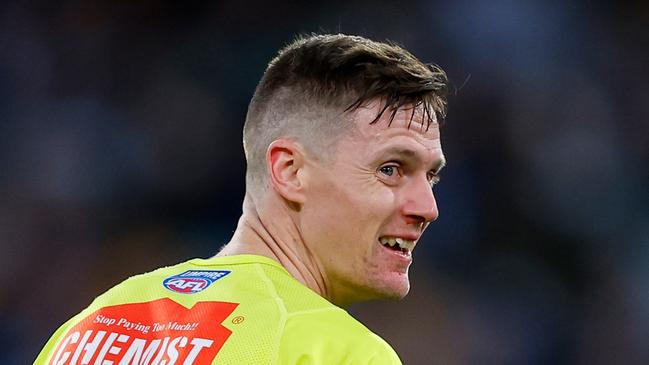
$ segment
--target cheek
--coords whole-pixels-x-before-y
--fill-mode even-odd
[[[321,184],[315,192],[312,209],[316,219],[329,228],[327,236],[334,235],[344,239],[346,235],[350,238],[358,238],[377,234],[377,230],[387,222],[394,212],[396,199],[392,190],[381,183],[366,181],[370,179],[357,179],[359,180],[331,181]]]
[[[359,217],[363,217],[369,221],[375,222],[379,222],[386,219],[391,215],[392,211],[395,207],[396,199],[394,192],[391,188],[376,180],[376,177],[371,177],[359,182],[358,184],[346,186],[346,196],[349,204],[355,208],[355,212]]]
[[[308,186],[306,199],[301,216],[302,224],[303,233],[309,242],[322,246],[349,249],[351,244],[361,243],[376,235],[394,215],[396,198],[393,190],[378,180],[374,171],[367,171],[358,166],[341,164],[335,164],[326,168],[316,168],[308,170]]]
[[[344,201],[345,204],[361,212],[368,214],[367,210],[371,208],[373,210],[378,209],[387,202],[389,202],[392,194],[390,188],[378,180],[374,173],[363,171],[357,171],[356,173],[341,177],[333,181],[325,188],[335,192],[334,199]]]

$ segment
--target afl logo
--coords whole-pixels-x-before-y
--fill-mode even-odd
[[[163,286],[169,290],[179,293],[186,294],[191,294],[201,292],[210,286],[213,282],[222,278],[230,273],[230,271],[220,270],[216,271],[212,270],[191,270],[183,273],[166,278],[163,282]]]

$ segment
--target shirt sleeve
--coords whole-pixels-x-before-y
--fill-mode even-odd
[[[329,365],[333,364],[350,365],[402,365],[398,356],[388,343],[341,310],[327,310],[318,312],[311,312],[291,315],[287,320],[280,340],[278,364],[287,365]]]

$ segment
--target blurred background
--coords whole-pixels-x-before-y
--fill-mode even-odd
[[[343,32],[399,42],[424,61],[441,64],[453,82],[449,114],[442,131],[448,165],[436,190],[441,213],[415,251],[411,294],[402,302],[372,303],[352,307],[351,312],[392,344],[406,364],[649,364],[649,92],[649,5],[644,1],[475,0],[390,2],[333,0],[326,3],[249,1],[176,2],[147,0],[118,3],[111,1],[3,1],[0,5],[0,364],[30,364],[53,331],[100,293],[129,276],[196,257],[211,257],[229,238],[237,222],[244,190],[244,161],[240,136],[247,105],[268,60],[299,32]]]

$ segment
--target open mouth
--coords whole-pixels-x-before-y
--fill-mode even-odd
[[[385,247],[391,250],[398,251],[406,254],[410,252],[414,249],[415,243],[414,241],[396,237],[384,236],[379,238],[379,242]]]

